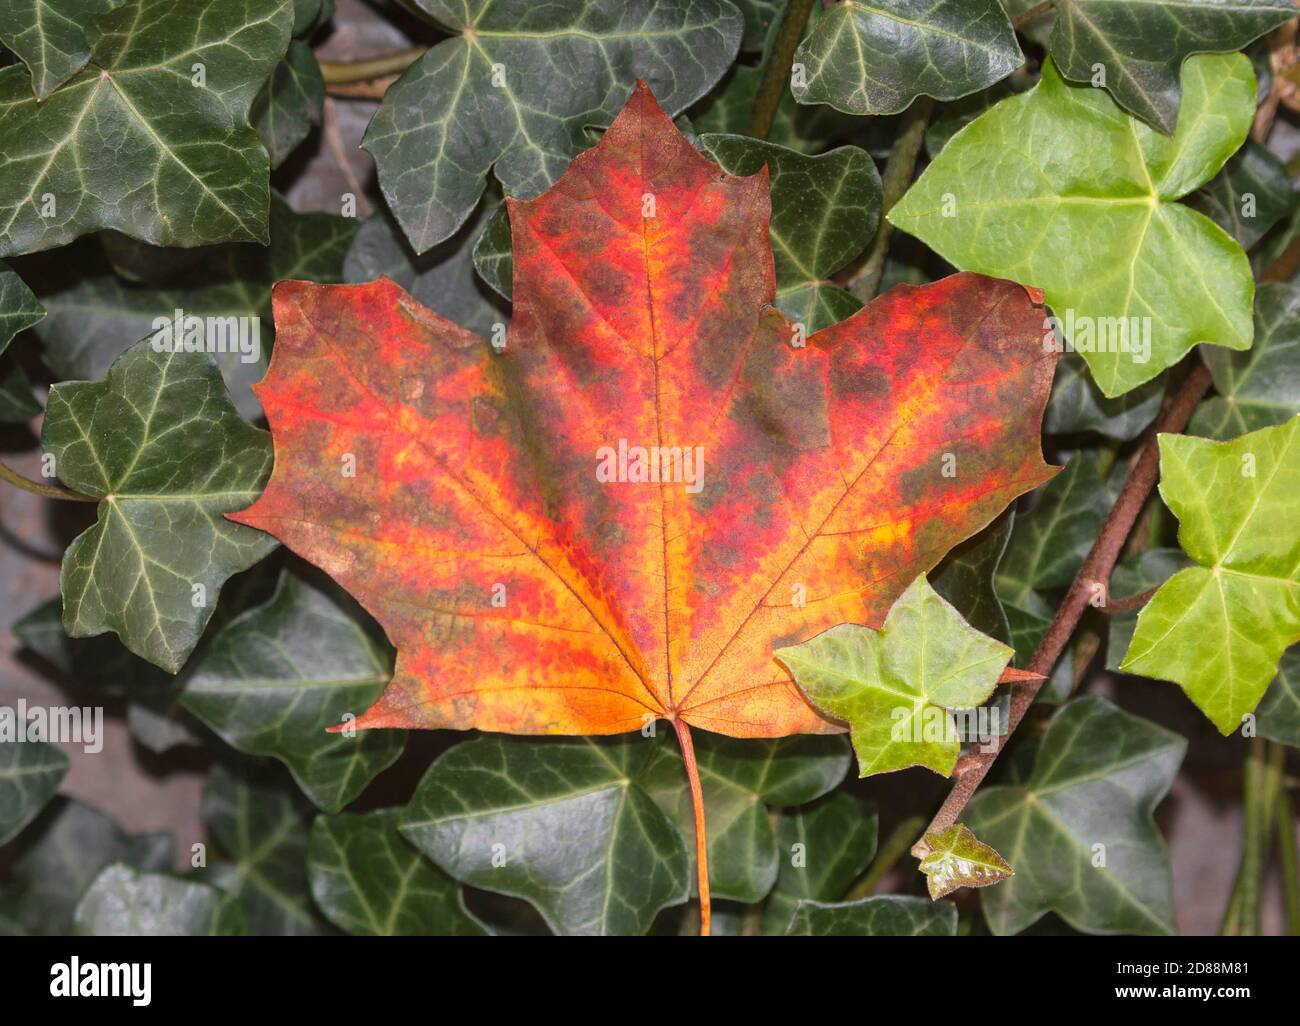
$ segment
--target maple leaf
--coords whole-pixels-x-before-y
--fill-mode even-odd
[[[899,286],[844,321],[806,339],[775,307],[767,173],[733,178],[696,152],[641,83],[597,147],[579,156],[551,190],[531,201],[508,200],[514,258],[514,315],[503,351],[422,307],[387,278],[359,286],[281,282],[273,292],[277,342],[270,370],[256,390],[273,428],[275,471],[261,499],[232,519],[265,530],[332,575],[378,619],[399,651],[394,678],[356,727],[469,728],[524,734],[609,734],[634,730],[657,717],[743,738],[843,730],[808,704],[772,652],[847,621],[877,626],[908,583],[1024,493],[1051,477],[1037,441],[1056,356],[1043,350],[1040,296],[1012,283],[963,273],[921,288]],[[620,447],[680,447],[679,482],[598,481],[597,465]]]

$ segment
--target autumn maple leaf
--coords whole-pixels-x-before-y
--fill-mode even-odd
[[[775,308],[767,173],[736,179],[696,152],[641,84],[600,142],[537,199],[509,204],[514,260],[513,319],[502,351],[422,307],[390,280],[352,286],[281,282],[274,291],[276,345],[269,373],[257,391],[274,433],[275,470],[262,498],[232,519],[263,529],[336,578],[381,622],[398,651],[395,676],[356,727],[469,728],[524,734],[609,734],[666,717],[689,748],[687,724],[742,738],[841,730],[810,706],[772,652],[844,622],[878,626],[896,596],[952,548],[1054,472],[1041,460],[1039,430],[1056,356],[1042,347],[1043,313],[1035,295],[1012,283],[961,273],[920,289],[901,285],[846,320],[807,338]]]

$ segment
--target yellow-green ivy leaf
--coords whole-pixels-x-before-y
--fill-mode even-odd
[[[1243,716],[1255,709],[1277,671],[1283,651],[1300,639],[1300,533],[1296,529],[1296,502],[1300,492],[1300,416],[1284,424],[1256,431],[1226,443],[1169,434],[1160,435],[1161,496],[1180,521],[1179,545],[1198,565],[1184,569],[1165,582],[1140,614],[1122,670],[1178,683],[1225,736],[1239,726]]]

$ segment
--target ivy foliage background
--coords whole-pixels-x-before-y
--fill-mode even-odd
[[[777,307],[812,332],[843,320],[887,288],[971,269],[1042,288],[1054,312],[1151,318],[1149,360],[1085,351],[1062,358],[1044,424],[1044,454],[1066,469],[918,579],[879,632],[850,624],[779,653],[811,700],[845,720],[849,735],[744,741],[697,733],[716,933],[906,935],[1046,933],[1300,932],[1300,876],[1284,845],[1300,732],[1297,502],[1300,495],[1300,270],[1294,5],[1287,1],[1145,0],[886,0],[825,5],[797,0],[602,0],[546,4],[435,0],[0,0],[0,459],[37,483],[47,453],[62,485],[98,502],[56,502],[0,483],[0,703],[105,705],[106,748],[0,743],[0,933],[318,934],[689,933],[698,925],[693,818],[679,751],[670,735],[556,739],[387,731],[348,737],[323,730],[370,705],[392,673],[393,652],[378,625],[327,577],[224,514],[248,506],[268,476],[273,451],[254,391],[273,340],[269,295],[278,279],[361,283],[386,274],[437,313],[486,336],[510,318],[511,251],[503,197],[536,197],[595,141],[641,77],[701,152],[735,175],[769,171]],[[887,698],[901,688],[941,717],[974,705],[1008,716],[1004,667],[1027,667],[1117,500],[1163,402],[1204,363],[1212,384],[1183,435],[1160,439],[1161,477],[1109,581],[1112,609],[1090,609],[988,781],[921,872],[908,855],[970,735],[917,748],[890,741]],[[157,354],[140,340],[173,311],[260,320],[260,357]],[[925,635],[964,672],[924,676]],[[765,99],[765,77],[793,60]],[[1239,871],[1225,831],[1248,853]],[[807,25],[782,39],[789,11]],[[348,62],[381,57],[365,76]]]

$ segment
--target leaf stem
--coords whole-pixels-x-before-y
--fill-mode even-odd
[[[882,200],[880,224],[872,241],[866,261],[848,281],[848,290],[865,303],[874,297],[882,278],[893,228],[886,215],[902,197],[911,183],[924,140],[927,125],[934,107],[934,100],[921,95],[908,108],[903,116],[899,134],[888,158],[882,176]]]
[[[1031,22],[1050,13],[1053,5],[1051,0],[1046,0],[1012,18],[1012,25],[1014,29],[1019,30]]]
[[[1095,595],[1096,583],[1105,585],[1159,475],[1158,434],[1179,432],[1183,429],[1212,382],[1206,367],[1198,361],[1166,406],[1147,435],[1103,527],[1026,669],[1038,674],[1049,675]],[[1044,681],[1021,682],[1014,687],[1007,731],[985,749],[979,749],[965,766],[925,833],[942,830],[953,825],[1030,707]]]
[[[1227,912],[1220,931],[1222,935],[1257,935],[1260,927],[1259,917],[1263,878],[1268,858],[1275,810],[1281,796],[1283,747],[1258,738],[1250,743],[1243,775],[1243,845],[1241,861]]]
[[[1136,594],[1120,599],[1108,599],[1106,604],[1102,611],[1108,615],[1122,615],[1142,608],[1154,595],[1161,587],[1157,585]]]
[[[815,0],[789,0],[770,55],[766,63],[746,132],[750,136],[765,140],[770,132],[783,97],[795,53]]]
[[[403,72],[427,51],[427,47],[415,47],[386,55],[351,61],[338,62],[317,58],[326,86],[364,82]]]
[[[1284,787],[1277,803],[1277,825],[1279,840],[1279,852],[1285,901],[1287,935],[1300,936],[1300,859],[1297,854],[1294,811],[1291,799]]]
[[[54,499],[84,502],[97,502],[97,499],[62,487],[32,480],[19,473],[0,461],[0,480],[3,480],[20,489],[35,494]]]
[[[882,880],[906,851],[924,824],[924,817],[914,816],[903,821],[896,826],[879,850],[876,857],[866,871],[851,887],[844,896],[844,901],[855,901],[870,896]]]
[[[689,727],[683,720],[674,717],[673,722],[681,750],[691,793],[695,830],[697,874],[700,909],[700,936],[709,936],[711,924],[711,902],[709,888],[708,856],[704,802],[698,766]]]

